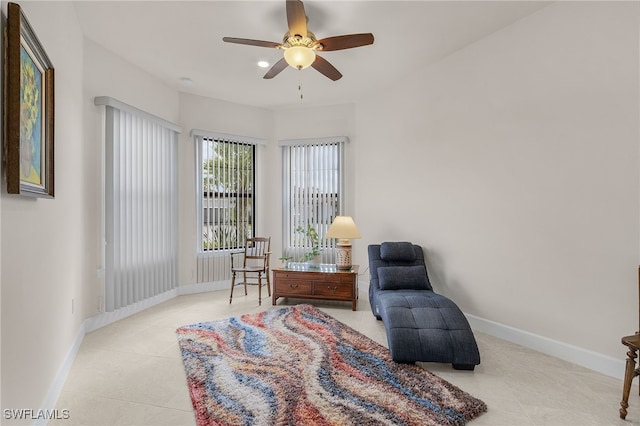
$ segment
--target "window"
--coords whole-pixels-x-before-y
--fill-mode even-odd
[[[196,151],[196,167],[197,257],[197,273],[196,282],[201,283],[222,283],[231,278],[230,262],[228,252],[244,247],[246,237],[254,236],[257,231],[255,220],[256,197],[255,184],[256,145],[265,144],[265,140],[193,129],[191,134],[195,141]]]
[[[199,223],[201,224],[201,242],[200,246],[202,251],[216,251],[234,249],[244,247],[245,238],[253,236],[254,228],[254,186],[255,145],[229,139],[202,137],[199,144],[200,160],[198,164],[199,170],[199,176],[202,219]]]
[[[284,255],[298,261],[311,249],[311,243],[302,231],[312,227],[320,237],[321,262],[332,263],[333,250],[327,250],[334,246],[334,241],[323,239],[335,216],[341,214],[343,202],[343,181],[344,143],[349,140],[345,137],[327,138],[304,140],[280,141],[283,148],[283,216],[284,220],[283,233]]]

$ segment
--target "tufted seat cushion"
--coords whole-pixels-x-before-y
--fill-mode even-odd
[[[398,362],[409,362],[422,361],[451,363],[456,367],[471,368],[481,362],[476,342],[465,316],[454,302],[445,297],[430,291],[398,290],[381,292],[379,299],[381,317],[386,327],[388,344],[393,359]]]

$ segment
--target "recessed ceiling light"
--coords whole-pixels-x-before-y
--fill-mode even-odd
[[[257,63],[258,66],[262,68],[265,68],[269,66],[269,63],[266,61],[262,60]]]
[[[193,84],[193,80],[191,78],[187,77],[181,77],[180,79],[180,83],[184,86],[190,86]]]

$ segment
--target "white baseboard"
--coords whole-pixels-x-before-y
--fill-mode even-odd
[[[84,321],[85,331],[87,333],[103,327],[117,321],[143,311],[156,305],[174,298],[178,295],[178,287],[155,296],[135,303],[111,312],[105,312],[89,318]]]
[[[43,410],[54,410],[58,399],[63,388],[67,377],[71,369],[77,353],[83,340],[85,334],[86,334],[84,321],[80,327],[64,360],[57,372],[53,382],[49,389],[41,406]],[[44,418],[37,418],[33,424],[38,426],[47,424],[49,420]]]
[[[496,322],[471,315],[465,314],[473,330],[485,333],[499,338],[558,358],[615,378],[622,380],[624,376],[625,362],[623,358],[618,359],[579,347],[522,330]]]

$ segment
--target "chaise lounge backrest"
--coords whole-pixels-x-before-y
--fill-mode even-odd
[[[373,291],[384,290],[409,289],[422,290],[432,290],[426,269],[422,247],[408,242],[385,242],[381,244],[368,245],[368,249],[370,280],[370,285]]]

